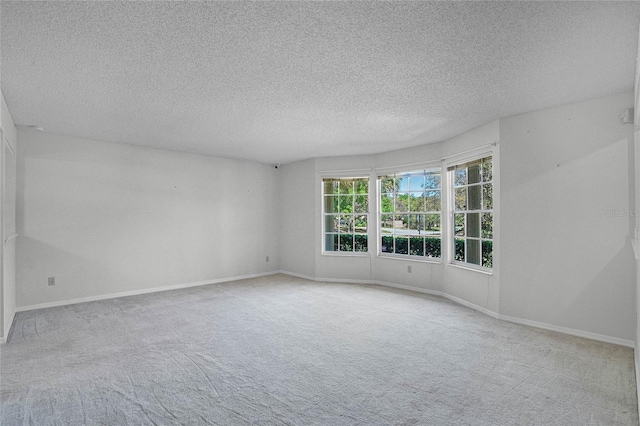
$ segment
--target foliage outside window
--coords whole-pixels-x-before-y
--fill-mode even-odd
[[[481,159],[454,166],[449,168],[453,184],[453,219],[454,261],[490,268],[493,266],[493,206],[492,157],[490,156]]]
[[[385,175],[378,176],[380,191],[380,223],[379,233],[381,240],[380,253],[425,258],[441,258],[441,174],[439,169],[432,169]]]
[[[367,239],[369,200],[368,196],[369,178],[352,178],[327,178],[323,179],[324,248],[325,252],[367,252],[369,247]]]

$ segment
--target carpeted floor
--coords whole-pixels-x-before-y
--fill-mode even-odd
[[[376,286],[311,282],[281,274],[257,279],[19,313],[10,342],[0,347],[2,425],[163,425],[167,424],[274,425],[638,425],[638,418],[632,349],[502,322],[440,298]]]

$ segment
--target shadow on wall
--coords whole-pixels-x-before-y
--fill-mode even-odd
[[[500,314],[625,339],[632,339],[635,316],[633,304],[635,263],[629,238],[632,232],[630,203],[633,186],[633,171],[629,157],[633,137],[631,129],[619,123],[617,114],[626,101],[626,95],[612,97],[506,119],[504,128],[505,138],[501,151],[501,263]]]
[[[513,164],[519,182],[525,182],[550,172],[569,163],[588,157],[619,143],[633,143],[632,127],[620,123],[618,116],[625,98],[630,94],[621,94],[609,97],[594,99],[589,101],[508,117],[500,120],[501,141],[505,142],[502,146],[501,154],[506,162],[516,157],[525,160]],[[511,171],[509,167],[502,167],[502,172]]]
[[[627,245],[623,246],[598,273],[571,298],[567,298],[563,307],[548,321],[553,324],[565,324],[570,328],[577,329],[592,330],[596,333],[631,340],[635,333],[634,321],[635,315],[635,300],[626,296],[633,293],[635,284],[635,261],[633,253],[629,248],[631,243],[627,240]],[[610,312],[617,312],[619,316],[630,319],[624,323],[626,329],[621,329],[620,323],[611,322]],[[585,309],[585,306],[595,306],[591,309]],[[571,318],[571,323],[567,323],[567,318]]]
[[[23,262],[22,266],[17,269],[17,282],[25,284],[16,287],[16,307],[18,308],[46,303],[58,302],[101,294],[105,294],[128,290],[117,284],[123,282],[122,277],[114,275],[105,267],[96,262],[31,238],[21,235],[18,241],[20,252],[30,254],[18,260]],[[57,275],[60,271],[68,271],[73,270],[73,276]],[[55,277],[55,285],[48,286],[48,277]],[[42,259],[46,259],[46,263],[42,263]]]

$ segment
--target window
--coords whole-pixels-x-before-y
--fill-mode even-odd
[[[351,253],[368,251],[368,244],[367,237],[369,200],[368,196],[369,178],[352,177],[348,178],[323,178],[324,252],[336,252]]]
[[[421,258],[441,258],[441,176],[440,169],[431,169],[378,176],[380,192],[379,207],[380,212],[379,223],[379,235],[381,239],[380,253]]]
[[[453,250],[453,263],[464,263],[492,269],[493,261],[493,195],[492,172],[492,156],[484,158],[453,166],[448,168],[452,184],[452,202],[453,218],[452,229],[454,245]]]

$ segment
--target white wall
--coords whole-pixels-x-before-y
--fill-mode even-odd
[[[443,263],[423,261],[419,262],[396,258],[375,256],[378,250],[379,243],[375,231],[376,222],[372,220],[373,234],[370,239],[377,244],[372,247],[374,260],[374,278],[375,282],[433,292],[440,292],[443,287]],[[431,163],[436,167],[440,166],[440,160],[442,156],[442,144],[430,144],[411,148],[391,151],[373,156],[373,166],[375,170],[371,177],[374,182],[377,178],[377,170],[385,173],[420,168],[419,163]],[[374,218],[377,210],[377,196],[371,208],[372,218]],[[410,264],[413,272],[409,273],[407,268]]]
[[[92,141],[20,130],[18,225],[18,307],[22,307],[93,296],[242,276],[281,270],[310,278],[384,283],[443,294],[506,318],[626,341],[635,340],[635,268],[629,235],[635,224],[633,127],[620,124],[619,113],[633,104],[633,94],[626,93],[501,119],[444,142],[376,155],[312,159],[275,168],[260,164]],[[494,157],[496,179],[494,270],[492,276],[448,265],[378,257],[375,230],[375,196],[371,206],[371,256],[340,257],[321,254],[321,176],[355,170],[375,178],[376,171],[446,158],[497,142]],[[47,287],[47,276],[56,276],[57,286]]]
[[[0,240],[0,256],[3,260],[0,268],[2,279],[0,286],[0,334],[0,340],[4,341],[7,337],[15,314],[16,306],[16,277],[15,273],[16,259],[16,239],[12,239],[5,244],[1,243],[7,236],[14,233],[15,211],[10,211],[6,208],[15,208],[14,200],[8,199],[6,205],[0,203],[2,222],[6,221],[8,226],[3,226]],[[4,138],[17,151],[17,144],[16,129],[3,95],[1,94],[0,124]],[[15,185],[15,168],[9,168],[8,181],[9,186]],[[5,165],[5,150],[3,146],[6,142],[0,141],[0,164]],[[2,186],[4,189],[5,170],[0,168],[0,174],[3,180]],[[13,165],[16,158],[8,159],[8,164]],[[15,193],[9,194],[14,197]]]
[[[459,161],[470,155],[477,155],[490,150],[492,154],[493,172],[493,210],[494,215],[493,226],[493,263],[492,274],[484,274],[474,271],[448,265],[443,270],[443,292],[448,295],[494,314],[499,313],[501,249],[501,169],[502,165],[500,153],[501,147],[500,142],[499,121],[496,120],[485,125],[446,141],[443,145],[443,155],[446,167],[448,161]]]
[[[377,256],[378,246],[376,227],[377,200],[375,196],[370,198],[369,241],[369,253],[360,255],[344,256],[322,253],[321,182],[323,176],[369,176],[371,180],[370,192],[375,195],[376,171],[406,170],[430,162],[439,167],[447,143],[452,145],[450,150],[460,152],[496,142],[498,135],[498,126],[496,121],[443,144],[431,144],[374,155],[320,158],[281,166],[286,180],[282,196],[291,201],[283,203],[282,221],[291,225],[283,229],[282,266],[284,271],[306,276],[314,279],[380,283],[430,292],[442,292],[446,286],[445,276],[453,277],[447,289],[453,296],[481,306],[486,306],[487,280],[491,280],[492,294],[498,294],[498,280],[486,275],[457,268],[453,271],[447,272],[451,267],[441,262],[429,262]],[[492,297],[488,308],[497,309],[497,296]],[[407,268],[410,264],[412,268],[411,274]],[[461,275],[465,281],[459,282]]]
[[[630,235],[634,225],[633,182],[633,126],[620,124],[620,112],[634,105],[631,92],[500,119],[501,161],[501,255],[500,314],[633,341],[635,337],[635,265],[630,243]]]
[[[315,277],[315,258],[316,236],[314,232],[316,227],[315,218],[316,202],[314,189],[315,167],[315,160],[307,160],[281,166],[278,170],[278,189],[280,193],[281,206],[278,212],[281,234],[280,244],[281,268],[291,273],[307,277]]]
[[[635,340],[635,267],[629,236],[635,222],[633,131],[632,126],[620,124],[621,111],[633,105],[633,94],[624,93],[593,100],[500,119],[444,142],[372,156],[324,158],[284,166],[289,181],[299,180],[299,184],[288,183],[288,198],[304,200],[303,213],[308,216],[313,205],[314,233],[308,219],[300,219],[290,204],[282,213],[283,222],[304,223],[304,232],[297,226],[297,239],[287,236],[288,230],[283,228],[283,271],[304,264],[304,272],[291,270],[314,278],[383,283],[426,291],[438,292],[466,304],[485,309],[498,317],[626,344]],[[496,181],[494,191],[494,267],[491,276],[441,263],[429,263],[376,257],[377,246],[371,245],[371,257],[342,257],[321,255],[320,179],[323,171],[370,169],[370,176],[375,180],[375,170],[433,160],[445,159],[498,142],[493,150]],[[374,199],[370,208],[373,227],[376,208]],[[369,237],[373,244],[376,237],[373,231]],[[410,263],[414,272],[406,272]]]
[[[55,135],[29,130],[18,130],[21,147],[18,165],[19,188],[18,209],[18,276],[17,306],[24,307],[119,293],[279,271],[279,194],[277,170],[263,164],[123,145]],[[48,286],[46,279],[55,276],[56,286]]]
[[[341,176],[369,176],[371,173],[373,157],[369,156],[344,156],[338,157],[319,158],[315,160],[315,167],[313,171],[313,186],[311,191],[314,195],[315,206],[314,211],[314,221],[313,232],[317,239],[314,249],[315,277],[332,280],[361,281],[370,281],[372,277],[372,260],[370,254],[361,254],[348,257],[322,254],[322,218],[321,197],[322,193],[321,186],[323,176],[332,177]],[[369,232],[369,241],[374,241],[373,234]],[[376,208],[374,204],[370,209]],[[372,221],[375,216],[370,216]]]

